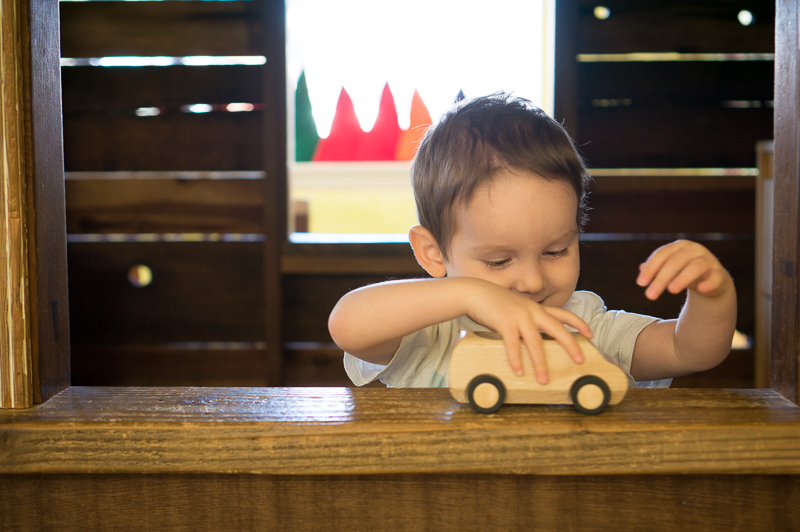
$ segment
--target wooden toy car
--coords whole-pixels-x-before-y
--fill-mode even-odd
[[[464,403],[468,402],[477,411],[483,413],[494,413],[505,403],[528,404],[572,404],[578,411],[588,415],[600,413],[610,404],[616,404],[622,401],[628,389],[627,375],[618,367],[604,358],[591,343],[582,336],[574,335],[586,359],[580,364],[574,363],[564,350],[554,339],[546,337],[544,343],[549,379],[547,385],[540,384],[536,379],[530,359],[524,346],[522,352],[524,375],[518,376],[513,372],[507,358],[500,334],[481,332],[467,332],[453,350],[450,362],[450,392],[457,401]]]

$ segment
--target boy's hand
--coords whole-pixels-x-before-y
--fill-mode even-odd
[[[732,289],[733,283],[731,277],[712,253],[702,245],[691,241],[679,240],[656,249],[640,267],[640,272],[636,281],[639,286],[646,287],[645,296],[651,300],[655,300],[666,290],[675,295],[688,289],[708,298],[716,298]]]
[[[544,306],[533,301],[520,294],[482,280],[470,300],[468,315],[477,322],[497,332],[502,336],[507,356],[513,371],[518,375],[523,375],[521,347],[524,344],[528,351],[538,383],[545,384],[549,381],[541,331],[550,335],[564,348],[575,363],[582,363],[584,359],[582,352],[572,334],[564,325],[568,325],[576,329],[587,338],[591,338],[592,334],[587,324],[575,314],[560,308]]]

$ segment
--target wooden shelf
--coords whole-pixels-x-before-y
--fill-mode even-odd
[[[505,406],[496,415],[480,415],[453,400],[444,389],[263,388],[131,388],[71,387],[43,404],[27,410],[0,412],[0,473],[254,473],[274,475],[308,475],[440,473],[555,475],[661,474],[777,474],[800,473],[800,408],[771,390],[702,390],[692,389],[632,390],[622,403],[597,416],[584,416],[565,406]]]

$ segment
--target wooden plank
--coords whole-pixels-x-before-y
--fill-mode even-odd
[[[224,56],[259,55],[259,12],[262,2],[231,1],[227,2],[144,2],[136,3],[114,2],[66,2],[61,5],[61,42],[62,56],[76,58],[118,56],[170,56],[177,57],[203,55]]]
[[[634,191],[607,193],[598,190],[589,195],[589,222],[584,230],[594,233],[623,233],[633,229],[637,232],[660,233],[736,233],[753,235],[754,229],[754,217],[755,195],[753,190],[722,191],[638,192]]]
[[[153,233],[176,232],[199,233],[259,233],[263,231],[261,224],[261,182],[250,179],[206,179],[203,174],[168,172],[142,175],[133,172],[118,174],[73,174],[81,177],[67,180],[67,223],[69,233]],[[650,233],[691,232],[753,233],[753,178],[734,179],[729,188],[727,178],[695,176],[660,178],[602,175],[592,185],[589,232],[627,232],[630,228],[630,217],[637,219],[637,230]],[[402,257],[382,256],[378,249],[370,249],[368,257],[353,249],[351,260],[344,261],[341,255],[327,259],[316,252],[311,261],[294,252],[282,258],[282,271],[289,273],[372,273],[393,272],[422,273],[407,246],[403,246]],[[675,187],[675,180],[684,182]]]
[[[581,152],[592,167],[622,168],[630,167],[754,167],[756,159],[755,146],[757,141],[772,137],[772,109],[728,109],[720,107],[664,106],[632,106],[628,107],[586,107],[581,109],[579,121],[580,136],[577,140]]]
[[[64,116],[64,145],[65,167],[67,171],[133,171],[156,170],[261,170],[263,165],[262,112],[254,111],[245,113],[178,113],[170,115],[139,117],[134,115],[108,116],[100,114],[78,114]]]
[[[655,0],[623,0],[607,3],[611,13],[606,20],[598,20],[592,12],[598,3],[588,0],[580,0],[579,30],[573,33],[578,40],[578,53],[684,52],[699,53],[757,53],[772,52],[774,44],[775,5],[771,2],[752,3],[746,6],[734,0],[719,0],[712,2],[698,2],[691,0],[681,0],[666,2]],[[741,25],[736,16],[744,7],[754,14],[754,23],[749,26]]]
[[[596,416],[584,416],[568,406],[508,405],[492,416],[477,414],[469,406],[457,403],[445,389],[249,388],[71,388],[33,409],[0,412],[4,443],[0,450],[0,474],[46,473],[202,473],[300,475],[459,473],[538,475],[711,474],[796,474],[800,471],[800,409],[772,390],[630,390],[623,402]]]
[[[3,170],[0,174],[0,249],[0,311],[4,318],[0,327],[0,408],[27,408],[33,404],[33,350],[32,323],[36,320],[35,307],[29,292],[28,281],[33,272],[29,271],[29,249],[34,246],[35,237],[28,232],[27,224],[32,216],[32,208],[27,192],[27,174],[31,170],[29,129],[24,108],[30,103],[28,81],[30,73],[25,41],[29,38],[27,3],[5,0],[0,5],[0,32],[3,44],[0,48],[0,156]]]
[[[409,274],[386,271],[379,274],[366,275],[350,274],[316,274],[284,275],[283,280],[284,299],[283,306],[283,337],[286,342],[332,342],[327,326],[328,316],[338,300],[349,291],[360,287],[390,279],[398,279],[420,277],[428,274]]]
[[[66,246],[63,148],[61,110],[60,71],[58,56],[59,26],[59,6],[50,0],[34,0],[30,2],[30,51],[29,58],[31,66],[30,89],[31,180],[28,189],[35,215],[28,223],[35,233],[31,276],[29,280],[36,317],[31,331],[35,339],[33,356],[34,370],[34,402],[43,402],[68,386],[70,382],[70,336]]]
[[[573,139],[579,138],[578,105],[578,64],[575,58],[578,52],[575,35],[578,28],[579,11],[578,0],[561,0],[555,3],[555,25],[554,74],[553,117],[562,124]]]
[[[293,387],[349,387],[353,386],[344,369],[343,360],[343,351],[333,343],[313,342],[289,342],[284,347],[285,354],[284,369],[285,378],[283,385]],[[376,384],[385,387],[379,383]]]
[[[158,107],[175,113],[183,105],[203,103],[211,104],[246,103],[258,103],[262,101],[262,66],[237,65],[219,66],[113,67],[74,66],[62,68],[63,104],[65,114],[93,111],[107,111],[113,109],[132,111],[142,107]]]
[[[72,384],[79,386],[266,386],[280,384],[280,375],[270,375],[263,343],[195,343],[180,344],[127,345],[115,346],[72,346]]]
[[[286,63],[286,24],[287,16],[285,2],[264,2],[261,21],[262,39],[260,43],[268,60],[264,70],[263,95],[264,109],[262,123],[261,167],[267,175],[263,182],[265,242],[262,247],[262,281],[260,295],[264,303],[262,318],[263,335],[267,345],[270,374],[283,374],[283,352],[284,288],[281,270],[281,255],[288,240],[288,202],[287,137],[288,125]]]
[[[72,323],[72,340],[74,345],[119,344],[134,344],[168,342],[222,341],[243,342],[263,341],[263,245],[258,242],[140,242],[136,243],[69,243],[69,283]],[[143,264],[152,270],[152,284],[138,289],[128,281],[130,267]]]
[[[578,63],[578,97],[582,105],[590,105],[592,101],[601,99],[616,100],[630,99],[634,105],[690,105],[717,106],[726,101],[738,101],[757,102],[766,108],[773,99],[774,61],[662,62],[628,62]]]
[[[798,21],[800,9],[795,1],[778,0],[777,5],[776,38],[776,61],[774,163],[775,188],[773,250],[773,276],[772,280],[773,308],[772,314],[771,383],[774,388],[795,403],[800,403],[800,315],[799,295],[800,243],[800,154],[797,149],[800,142],[800,109],[797,104],[800,99],[800,88],[798,82],[800,55],[800,28]]]
[[[755,295],[755,382],[757,387],[770,387],[770,353],[772,330],[771,324],[772,312],[772,283],[773,273],[772,262],[774,214],[774,141],[764,141],[757,144],[759,175],[757,181],[756,202],[756,256],[755,279],[756,286]]]
[[[742,530],[755,531],[796,530],[800,525],[800,492],[797,477],[754,475],[683,476],[679,475],[572,476],[568,477],[504,475],[426,475],[280,476],[218,474],[214,475],[1,475],[0,486],[6,495],[0,505],[0,524],[9,530],[52,529],[81,532],[87,529],[128,529],[132,513],[141,529],[183,531],[249,530],[318,531],[321,523],[329,530],[441,531],[446,530],[527,530],[533,522],[538,530],[627,531],[655,530],[681,532],[689,528],[701,530]]]
[[[170,179],[167,173],[164,179],[90,179],[66,180],[67,214],[67,229],[69,233],[263,233],[262,195],[263,183],[257,179]]]

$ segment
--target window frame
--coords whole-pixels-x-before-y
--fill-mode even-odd
[[[63,171],[60,115],[54,111],[60,106],[58,59],[31,52],[32,48],[58,53],[58,5],[46,0],[22,1],[22,10],[10,24],[3,24],[3,33],[11,30],[30,38],[21,59],[26,75],[17,79],[15,88],[28,98],[30,105],[18,111],[25,116],[28,144],[20,143],[16,150],[29,163],[25,175],[30,199],[26,215],[33,228],[25,237],[31,247],[30,268],[18,280],[29,286],[35,304],[22,315],[16,315],[3,326],[9,328],[19,325],[18,319],[31,328],[34,346],[31,353],[6,348],[0,354],[6,367],[33,358],[28,385],[36,390],[27,405],[45,400],[69,386],[69,336],[52,325],[55,319],[66,320],[66,229],[63,217]],[[800,8],[787,0],[778,0],[776,12],[775,187],[775,236],[773,255],[773,292],[776,296],[773,307],[771,387],[792,402],[798,403],[798,347],[800,343],[800,308],[798,304],[798,275],[800,231],[800,153],[795,149],[800,138],[797,77],[800,54],[796,21]],[[286,164],[281,161],[267,160],[265,170],[275,179],[268,179],[267,222],[271,235],[286,235]],[[265,269],[267,278],[274,281],[266,287],[271,297],[280,297],[281,257],[288,243],[287,238],[267,238]],[[286,134],[268,134],[266,153],[286,153]],[[266,73],[267,83],[285,85],[285,64],[279,59],[272,63],[272,76]],[[286,105],[270,109],[264,122],[286,124]],[[273,39],[285,39],[283,24],[272,22],[269,28]],[[6,260],[3,274],[7,280],[19,275]],[[281,337],[277,325],[268,341]],[[267,23],[283,18],[266,16]],[[35,208],[41,204],[49,208]]]

